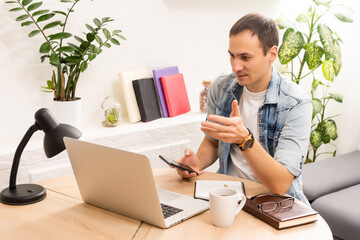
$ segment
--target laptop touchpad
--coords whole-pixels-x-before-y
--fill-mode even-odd
[[[169,202],[177,199],[181,197],[182,196],[175,193],[167,191],[163,189],[157,188],[158,195],[160,200],[160,202]]]

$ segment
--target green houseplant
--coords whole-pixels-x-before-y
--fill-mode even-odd
[[[66,31],[66,27],[69,21],[69,17],[74,11],[75,6],[81,0],[64,0],[58,1],[64,4],[67,9],[66,11],[60,10],[51,11],[42,7],[43,2],[39,1],[33,2],[33,0],[12,0],[5,3],[17,5],[10,9],[9,12],[22,12],[15,20],[21,22],[21,27],[32,27],[33,30],[27,36],[32,37],[37,35],[41,35],[45,41],[40,45],[39,52],[42,54],[41,61],[48,60],[53,68],[50,80],[48,80],[46,86],[41,88],[46,92],[54,92],[54,100],[61,101],[69,101],[78,99],[76,92],[77,85],[81,73],[87,69],[88,63],[95,59],[102,51],[103,47],[110,48],[111,44],[120,45],[119,39],[127,40],[120,34],[122,30],[109,31],[105,26],[110,22],[114,20],[109,17],[105,17],[101,19],[93,18],[93,25],[86,23],[87,32],[84,32],[84,37],[80,37]]]
[[[305,26],[306,31],[302,31],[298,29],[289,21],[282,17],[276,20],[280,29],[286,30],[283,36],[282,42],[279,48],[279,60],[281,64],[291,65],[290,75],[292,79],[295,83],[299,84],[301,80],[308,76],[312,76],[312,80],[311,93],[313,106],[312,125],[309,149],[306,162],[314,162],[320,154],[331,153],[334,157],[336,154],[336,146],[332,143],[338,136],[336,123],[333,116],[326,116],[326,108],[331,100],[341,103],[343,98],[341,94],[330,92],[331,84],[339,73],[342,65],[340,44],[342,41],[339,35],[328,26],[321,21],[326,14],[331,12],[340,21],[349,23],[353,22],[353,13],[350,8],[342,4],[335,5],[330,1],[313,0],[313,5],[305,12],[300,14],[296,19],[297,24]],[[335,149],[333,152],[318,152],[319,147],[324,144],[332,144]],[[319,80],[315,73],[321,67],[322,76]]]

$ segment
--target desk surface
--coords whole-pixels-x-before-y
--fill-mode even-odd
[[[236,238],[253,239],[332,239],[332,235],[330,229],[327,224],[320,215],[317,222],[288,229],[278,230],[274,228],[253,216],[243,211],[238,214],[233,225],[228,228],[223,228],[215,227],[211,221],[210,211],[206,212],[192,218],[177,225],[165,230],[144,223],[138,224],[140,226],[133,239],[191,239],[195,237],[198,239],[232,239]],[[154,169],[154,176],[157,187],[187,195],[193,196],[194,188],[194,184],[197,179],[220,180],[242,180],[245,185],[246,195],[251,196],[263,192],[269,192],[269,190],[261,184],[247,180],[237,178],[230,176],[212,173],[205,173],[199,177],[187,180],[179,177],[173,169],[167,169]],[[40,183],[49,190],[80,200],[81,196],[76,186],[76,182],[74,176],[68,176],[49,180]],[[83,206],[89,206],[84,203]],[[129,224],[128,220],[124,221]]]

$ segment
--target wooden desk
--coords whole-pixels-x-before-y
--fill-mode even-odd
[[[140,226],[138,231],[133,239],[141,240],[144,239],[173,239],[212,239],[216,240],[221,239],[312,239],[332,239],[331,231],[327,224],[320,215],[317,222],[284,230],[277,230],[253,216],[242,210],[237,216],[233,225],[228,228],[220,228],[213,225],[211,220],[210,211],[201,214],[170,228],[165,230],[143,223]],[[220,180],[241,180],[245,183],[246,195],[251,196],[263,192],[269,192],[269,190],[261,184],[247,180],[214,173],[205,173],[197,178],[186,180],[183,179],[176,174],[175,170],[166,168],[162,169],[154,169],[154,176],[157,187],[191,196],[193,196],[194,188],[194,184],[197,179]],[[80,194],[77,188],[74,176],[68,176],[60,179],[53,179],[40,183],[45,187],[50,190],[65,194],[65,195],[80,199]]]
[[[49,190],[46,199],[38,203],[22,206],[11,206],[0,203],[0,239],[30,239],[43,240],[86,239],[131,239],[140,225],[140,221],[128,218],[84,203],[78,199],[54,192]]]

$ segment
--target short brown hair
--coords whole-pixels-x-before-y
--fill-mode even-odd
[[[233,26],[230,31],[229,37],[234,36],[246,30],[250,30],[253,34],[251,35],[257,35],[261,43],[264,54],[265,55],[270,48],[274,46],[278,46],[279,42],[279,36],[277,24],[276,25],[275,21],[259,14],[252,13],[246,15],[237,21]]]

